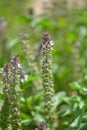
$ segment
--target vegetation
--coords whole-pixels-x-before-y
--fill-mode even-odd
[[[87,81],[87,52],[86,50],[87,46],[86,41],[87,43],[87,7],[82,8],[80,7],[72,6],[68,7],[67,3],[63,0],[60,1],[54,0],[52,2],[49,9],[45,8],[44,14],[36,15],[32,8],[28,9],[26,14],[26,7],[23,6],[30,0],[22,1],[12,0],[11,2],[7,1],[5,2],[1,0],[0,3],[0,59],[0,129],[5,130],[87,130],[87,87],[86,89]]]

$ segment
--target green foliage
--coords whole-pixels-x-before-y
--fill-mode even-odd
[[[62,117],[62,125],[61,123],[62,127],[64,125],[66,128],[65,130],[67,130],[67,128],[67,126],[69,130],[81,130],[85,127],[86,123],[86,120],[84,120],[87,118],[86,113],[87,115],[86,111],[87,107],[87,101],[86,96],[87,98],[86,92],[84,91],[85,89],[77,83],[73,83],[69,85],[71,85],[71,87],[72,87],[79,93],[77,97],[76,93],[74,96],[66,96],[62,98],[62,101],[65,105],[62,107],[61,105],[62,109],[62,110],[59,111],[58,114],[61,119]],[[66,121],[64,120],[65,118],[66,120]],[[84,117],[85,115],[85,118]]]

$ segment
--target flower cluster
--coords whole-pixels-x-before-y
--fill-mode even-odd
[[[4,101],[1,113],[1,126],[2,130],[12,130],[10,129],[17,130],[21,130],[21,126],[20,111],[20,104],[19,89],[20,89],[19,87],[22,74],[22,69],[19,59],[18,55],[16,55],[11,58],[11,62],[8,64],[6,64],[3,70],[3,83],[4,87],[3,88],[3,92],[5,96],[4,99]]]
[[[3,130],[7,130],[9,122],[9,86],[10,88],[9,83],[9,64],[7,64],[4,66],[3,73],[3,86],[4,100],[4,104],[3,104],[1,112],[0,125],[2,129]]]
[[[24,53],[25,54],[25,58],[27,62],[28,66],[28,71],[29,75],[33,76],[36,75],[40,74],[38,66],[33,53],[33,49],[31,47],[29,43],[28,34],[26,34],[20,33],[19,35],[21,39],[22,44]],[[33,85],[35,86],[34,91],[38,90],[41,90],[42,88],[42,82],[41,78],[36,79],[38,80],[33,81]],[[36,90],[35,89],[36,87]]]
[[[56,117],[55,113],[53,109],[53,104],[54,100],[53,102],[54,90],[53,78],[52,71],[52,54],[51,52],[53,43],[54,42],[50,41],[50,36],[48,32],[44,32],[46,33],[43,33],[42,38],[42,61],[41,59],[42,65],[42,75],[43,83],[44,91],[44,95],[45,109],[46,121],[48,124],[50,128],[52,124],[53,127],[53,122],[56,122],[53,120],[57,119],[54,117]]]

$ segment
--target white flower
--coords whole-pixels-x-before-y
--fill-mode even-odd
[[[26,81],[28,79],[28,75],[26,75],[24,77]]]
[[[50,41],[50,45],[52,45],[53,47],[54,43],[53,41],[52,41]]]
[[[84,88],[84,92],[87,93],[87,88]]]
[[[21,64],[18,64],[18,68],[22,68]]]

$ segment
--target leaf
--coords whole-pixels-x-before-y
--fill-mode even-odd
[[[30,116],[24,113],[21,113],[21,117],[24,119],[29,120],[30,117],[28,117]]]
[[[70,105],[71,104],[71,100],[70,97],[61,97],[62,101],[67,104]]]
[[[26,99],[26,101],[29,105],[32,104],[33,99],[34,98],[30,97]]]
[[[22,120],[22,124],[27,125],[31,124],[30,123],[30,119],[24,119],[26,120]]]
[[[35,118],[36,122],[38,118],[38,122],[43,122],[44,120],[43,116],[42,115],[38,113],[38,114],[35,115]]]
[[[80,120],[80,114],[70,125],[70,127],[72,127],[75,128],[73,127],[77,128]]]
[[[71,112],[69,108],[63,108],[63,110],[61,110],[58,112],[58,116],[63,117],[67,116],[71,114]]]
[[[74,82],[68,85],[72,86],[71,87],[83,94],[86,94],[84,92],[84,88],[79,84],[76,82]]]
[[[58,92],[54,97],[54,101],[53,105],[54,103],[53,107],[54,105],[53,109],[56,109],[58,105],[62,102],[62,97],[65,97],[66,95],[66,93],[64,92]]]
[[[82,108],[77,107],[75,111],[74,113],[73,111],[74,116],[74,120],[73,121],[70,125],[70,127],[74,127],[72,128],[76,127],[74,128],[79,128],[80,126],[83,115],[84,111],[84,108],[80,109]]]
[[[4,94],[1,94],[0,92],[0,100],[3,100],[4,98]]]
[[[86,104],[82,101],[80,101],[79,105],[80,109],[83,109],[85,105]]]
[[[16,21],[20,23],[27,23],[31,21],[31,18],[28,17],[24,15],[20,15],[20,16],[15,17],[14,21]]]
[[[14,47],[20,40],[20,38],[16,38],[11,41],[10,42],[8,46],[10,48]]]
[[[38,77],[34,76],[30,76],[28,79],[29,82],[33,81],[38,79]]]
[[[2,87],[3,83],[4,82],[0,82],[0,87]]]
[[[25,101],[24,97],[21,97],[20,99],[22,103],[25,103]]]
[[[48,26],[52,24],[52,23],[53,22],[48,19],[44,19],[40,20],[37,24],[37,25],[45,27],[46,26]]]
[[[44,91],[40,92],[34,96],[34,100],[37,101],[42,98],[40,97],[43,97],[44,93],[42,92]]]
[[[78,130],[87,130],[87,124],[86,123]]]

